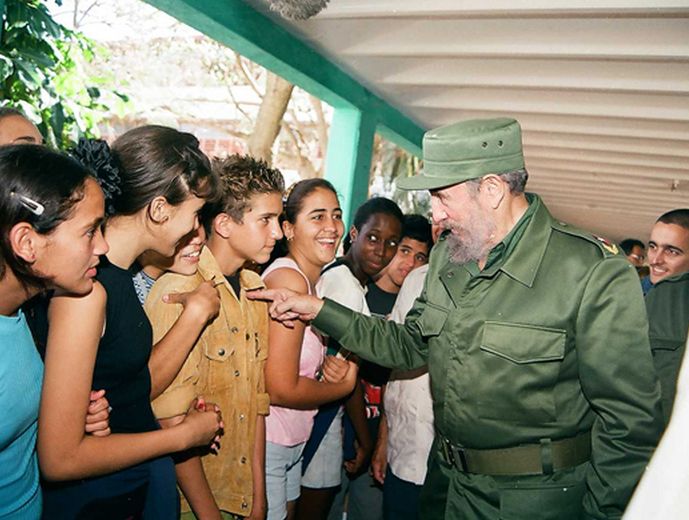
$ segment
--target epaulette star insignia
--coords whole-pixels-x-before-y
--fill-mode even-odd
[[[595,239],[599,241],[606,250],[612,254],[615,255],[619,253],[619,250],[616,244],[610,242],[610,241],[605,238],[599,236],[593,235]]]

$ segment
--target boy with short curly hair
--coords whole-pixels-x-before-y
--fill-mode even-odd
[[[199,518],[228,517],[264,518],[266,509],[265,484],[265,416],[269,409],[268,395],[265,391],[263,371],[268,347],[268,315],[265,303],[246,299],[246,292],[263,286],[260,276],[242,267],[248,262],[265,263],[282,234],[278,219],[281,212],[284,183],[281,173],[262,162],[247,156],[234,155],[214,162],[213,169],[220,179],[222,197],[203,208],[202,219],[208,235],[208,244],[200,254],[198,273],[193,276],[166,274],[154,285],[145,305],[153,326],[155,338],[159,338],[172,326],[182,309],[180,305],[160,304],[165,293],[191,291],[206,280],[215,280],[221,299],[221,314],[207,325],[174,382],[152,405],[161,423],[175,422],[198,394],[219,405],[223,414],[225,433],[218,453],[189,454],[177,466],[178,482],[188,502],[183,504],[183,518],[193,518],[190,508]]]

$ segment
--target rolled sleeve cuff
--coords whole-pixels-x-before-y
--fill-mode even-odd
[[[323,333],[338,341],[345,335],[349,324],[355,315],[355,312],[325,297],[323,306],[318,314],[310,324]]]
[[[151,403],[155,417],[158,419],[165,419],[181,415],[186,413],[196,396],[196,388],[192,384],[180,386],[168,390],[157,398]]]
[[[257,413],[260,415],[269,415],[270,404],[269,393],[258,393],[257,396]]]

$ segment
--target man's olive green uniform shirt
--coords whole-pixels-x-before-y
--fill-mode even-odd
[[[657,442],[661,427],[660,390],[650,353],[644,304],[635,270],[613,247],[589,234],[554,220],[538,196],[526,195],[531,206],[506,238],[492,250],[482,272],[475,263],[460,265],[451,262],[447,240],[441,240],[433,249],[424,291],[408,315],[404,326],[361,316],[328,300],[312,324],[362,357],[393,368],[409,369],[429,364],[437,433],[458,445],[472,449],[495,449],[573,437],[591,430],[593,455],[584,475],[586,489],[582,503],[587,515],[598,518],[619,518]],[[459,511],[464,518],[481,518],[482,514]]]
[[[648,314],[650,346],[652,350],[653,360],[661,383],[663,416],[666,424],[669,420],[675,397],[678,374],[683,358],[689,325],[689,272],[664,279],[657,283],[646,296],[645,301]]]

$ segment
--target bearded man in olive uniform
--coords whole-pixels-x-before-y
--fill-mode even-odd
[[[278,289],[255,295],[275,301],[270,309],[274,318],[311,320],[312,325],[362,357],[390,367],[411,369],[428,363],[433,396],[436,436],[421,497],[420,519],[544,519],[619,518],[653,450],[661,430],[660,390],[649,349],[645,311],[636,271],[612,244],[553,219],[539,196],[523,193],[526,180],[519,124],[512,119],[469,120],[428,132],[424,138],[424,172],[399,182],[402,189],[431,191],[433,219],[447,230],[433,249],[424,290],[402,325],[359,315],[333,302]]]

